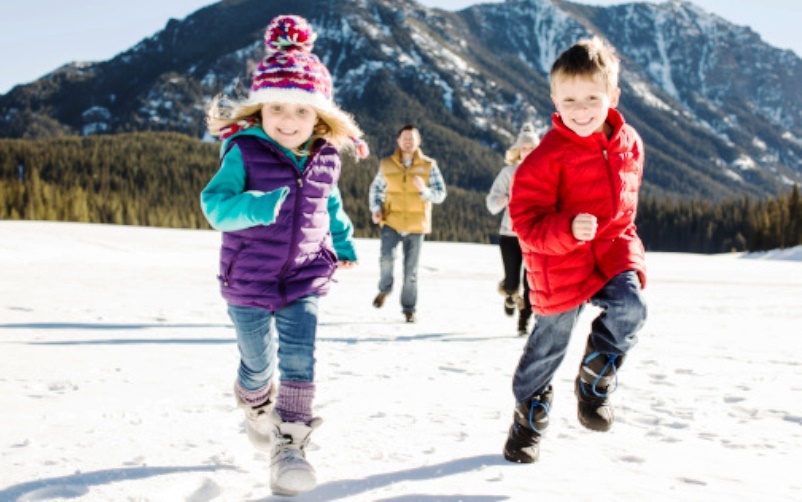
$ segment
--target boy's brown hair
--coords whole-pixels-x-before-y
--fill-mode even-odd
[[[582,39],[573,46],[562,53],[557,59],[553,65],[550,72],[551,92],[554,92],[555,80],[560,77],[578,77],[593,78],[599,75],[606,84],[609,93],[618,87],[618,82],[620,62],[612,47],[608,46],[596,35],[589,39]]]

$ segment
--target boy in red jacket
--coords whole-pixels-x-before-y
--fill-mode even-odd
[[[575,384],[579,421],[590,430],[607,431],[613,424],[613,409],[607,395],[617,387],[617,371],[628,351],[634,346],[648,311],[640,291],[645,284],[645,252],[634,225],[644,158],[642,139],[616,109],[620,93],[618,85],[619,61],[610,49],[596,37],[578,43],[560,55],[550,71],[551,95],[557,111],[552,117],[553,127],[542,139],[540,145],[520,164],[513,181],[509,208],[513,229],[520,239],[531,291],[530,300],[537,319],[514,375],[513,390],[517,404],[503,455],[511,462],[531,463],[538,459],[540,435],[546,427],[553,393],[551,381],[566,352],[573,327],[587,302],[603,310],[594,320]]]

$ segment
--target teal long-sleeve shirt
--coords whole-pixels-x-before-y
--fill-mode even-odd
[[[225,232],[242,230],[256,226],[273,224],[289,191],[287,187],[268,192],[245,190],[246,182],[246,171],[239,147],[235,146],[225,154],[218,171],[200,194],[202,211],[213,228]],[[333,244],[339,261],[358,261],[353,238],[353,224],[344,210],[339,188],[335,185],[330,194],[327,206],[330,219],[330,231],[332,235]],[[297,157],[290,151],[273,142],[298,168],[302,172],[307,157]],[[251,134],[272,141],[260,127],[253,127],[238,134]],[[221,152],[225,152],[229,139],[221,147]]]

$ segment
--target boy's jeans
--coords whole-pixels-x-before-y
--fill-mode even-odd
[[[314,382],[314,352],[316,335],[318,308],[318,295],[310,295],[301,298],[276,311],[270,311],[258,308],[233,305],[228,305],[228,313],[234,324],[237,336],[237,343],[241,358],[238,373],[239,383],[247,390],[261,389],[270,383],[276,368],[276,345],[273,333],[273,320],[278,334],[278,367],[282,381],[305,382]]]
[[[602,308],[602,312],[596,318],[591,325],[590,341],[596,349],[601,352],[623,355],[637,343],[637,334],[647,318],[647,308],[641,292],[639,279],[635,271],[627,271],[614,277],[589,300],[592,305]],[[568,311],[552,315],[537,315],[535,326],[527,342],[513,378],[513,392],[517,402],[521,402],[544,391],[551,381],[565,355],[572,331],[580,314],[584,308],[584,304]]]
[[[424,237],[423,233],[413,233],[401,234],[385,224],[381,230],[381,247],[379,292],[387,294],[391,291],[393,284],[393,276],[395,257],[397,245],[402,242],[404,258],[403,265],[404,280],[401,295],[401,304],[404,312],[415,312],[417,300],[417,275],[419,259]]]

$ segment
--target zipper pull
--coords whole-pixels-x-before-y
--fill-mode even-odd
[[[607,149],[604,149],[603,152],[604,157],[607,161],[608,157],[608,154]]]
[[[303,186],[303,183],[302,178],[298,177],[297,179],[297,183],[299,188]]]

